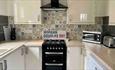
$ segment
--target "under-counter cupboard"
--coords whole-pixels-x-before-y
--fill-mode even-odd
[[[81,47],[71,46],[72,47],[68,47],[67,50],[67,70],[83,70],[83,57],[82,48]]]
[[[41,70],[41,61],[40,63],[41,59],[40,56],[41,58],[40,51],[41,53],[40,48],[40,47],[35,46],[37,47],[31,46],[23,46],[21,47],[10,54],[4,58],[3,59],[1,62],[3,63],[0,63],[0,67],[1,65],[3,69],[0,70]]]
[[[4,67],[5,69],[2,70],[25,70],[25,66],[24,63],[25,65],[24,61],[25,63],[24,59],[25,61],[24,56],[25,58],[24,53],[24,47],[22,47],[18,49],[13,52],[7,56],[2,60],[5,60],[6,61]]]

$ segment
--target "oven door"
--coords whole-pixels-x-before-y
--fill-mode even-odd
[[[46,54],[44,58],[44,61],[47,63],[62,63],[66,60],[64,60],[64,56],[62,52],[62,54],[60,53],[61,54],[57,53],[55,54],[51,52],[51,54]]]

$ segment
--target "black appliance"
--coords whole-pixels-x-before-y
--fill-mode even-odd
[[[11,28],[11,33],[10,31],[11,35],[10,33],[10,39],[12,40],[16,40],[16,35],[15,28]]]
[[[69,8],[59,3],[59,0],[51,0],[51,3],[47,4],[42,6],[41,8],[56,8],[54,9],[59,8],[65,8],[65,9]]]
[[[103,44],[103,40],[104,36],[108,35],[112,35],[110,34],[109,25],[109,16],[99,16],[101,17],[97,16],[99,17],[95,17],[95,21],[97,25],[98,23],[101,28],[101,30],[100,30],[102,34],[101,41],[102,39],[101,44]]]
[[[102,33],[101,32],[91,31],[83,31],[83,38],[82,36],[83,40],[83,41],[87,42],[98,43],[100,44],[102,40]]]
[[[42,70],[66,70],[66,62],[67,58],[66,60],[67,54],[67,49],[66,44],[64,40],[45,40],[43,44],[42,45]]]

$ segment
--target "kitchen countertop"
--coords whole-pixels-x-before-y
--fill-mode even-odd
[[[83,47],[84,49],[84,47],[89,51],[90,51],[93,56],[97,58],[95,59],[97,59],[103,64],[107,67],[112,70],[112,69],[115,70],[115,49],[110,49],[106,47],[102,46],[104,45],[96,44],[83,42],[77,41],[70,40],[72,41],[66,41],[67,46],[70,47]],[[12,53],[17,49],[24,45],[28,47],[28,46],[32,46],[41,47],[43,42],[43,40],[35,40],[31,41],[19,41],[13,42],[15,41],[11,42],[6,42],[0,43],[0,49],[6,49],[10,50],[2,55],[0,55],[0,59],[1,59],[6,56],[7,56]]]
[[[4,49],[5,51],[5,52],[1,54],[0,55],[0,59],[1,59],[7,56],[12,53],[19,48],[23,46],[30,47],[32,46],[37,47],[41,47],[43,42],[43,40],[32,40],[28,41],[26,40],[24,41],[9,41],[1,42],[0,45],[0,51],[1,53]],[[70,47],[81,47],[81,45],[82,45],[80,41],[66,41],[67,46]]]
[[[3,50],[7,50],[3,52],[5,53],[1,53],[0,56],[0,60],[5,57],[12,53],[16,50],[24,45],[25,42],[26,44],[26,41],[20,41],[16,42],[4,42],[0,44],[0,51]]]
[[[115,48],[108,48],[104,46],[99,44],[87,43],[83,42],[85,43],[83,43],[85,48],[87,49],[85,50],[88,50],[93,57],[94,55],[94,59],[95,57],[100,63],[101,61],[101,65],[102,64],[107,68],[109,69],[107,70],[115,70]]]

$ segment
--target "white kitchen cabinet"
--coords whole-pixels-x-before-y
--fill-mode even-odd
[[[109,2],[108,6],[109,4],[108,8],[110,9],[108,9],[109,21],[109,25],[115,25],[115,14],[114,16],[115,12],[115,0],[108,0]]]
[[[8,16],[7,13],[7,1],[5,0],[0,0],[0,15]]]
[[[13,6],[14,2],[13,1],[15,0],[8,0],[6,1],[7,3],[7,12],[8,16],[14,16],[14,4]]]
[[[107,12],[108,10],[108,1],[110,0],[95,0],[95,16],[98,17],[102,17],[100,16],[104,17],[102,16],[108,16]]]
[[[40,24],[41,22],[41,8],[40,10],[41,4],[41,0],[14,0],[14,20],[15,24]]]
[[[94,21],[95,17],[94,19],[95,15],[95,0],[68,0],[68,8],[69,6],[68,11],[68,23],[71,24],[94,24]]]
[[[4,58],[5,62],[5,67],[6,69],[4,70],[25,70],[24,56],[24,47],[22,47],[13,52],[11,54]]]
[[[31,47],[33,46],[28,47],[30,46],[26,47],[26,51],[25,60],[26,67],[25,65],[26,69],[27,70],[43,70],[41,69],[42,67],[42,61],[41,58],[42,60],[42,56],[41,53],[42,55],[41,48],[42,47],[33,47],[35,46]]]
[[[82,64],[83,60],[82,55],[83,57],[82,52],[82,48],[80,47],[68,47],[67,52],[67,70],[83,70],[83,65],[82,67],[83,63]]]

